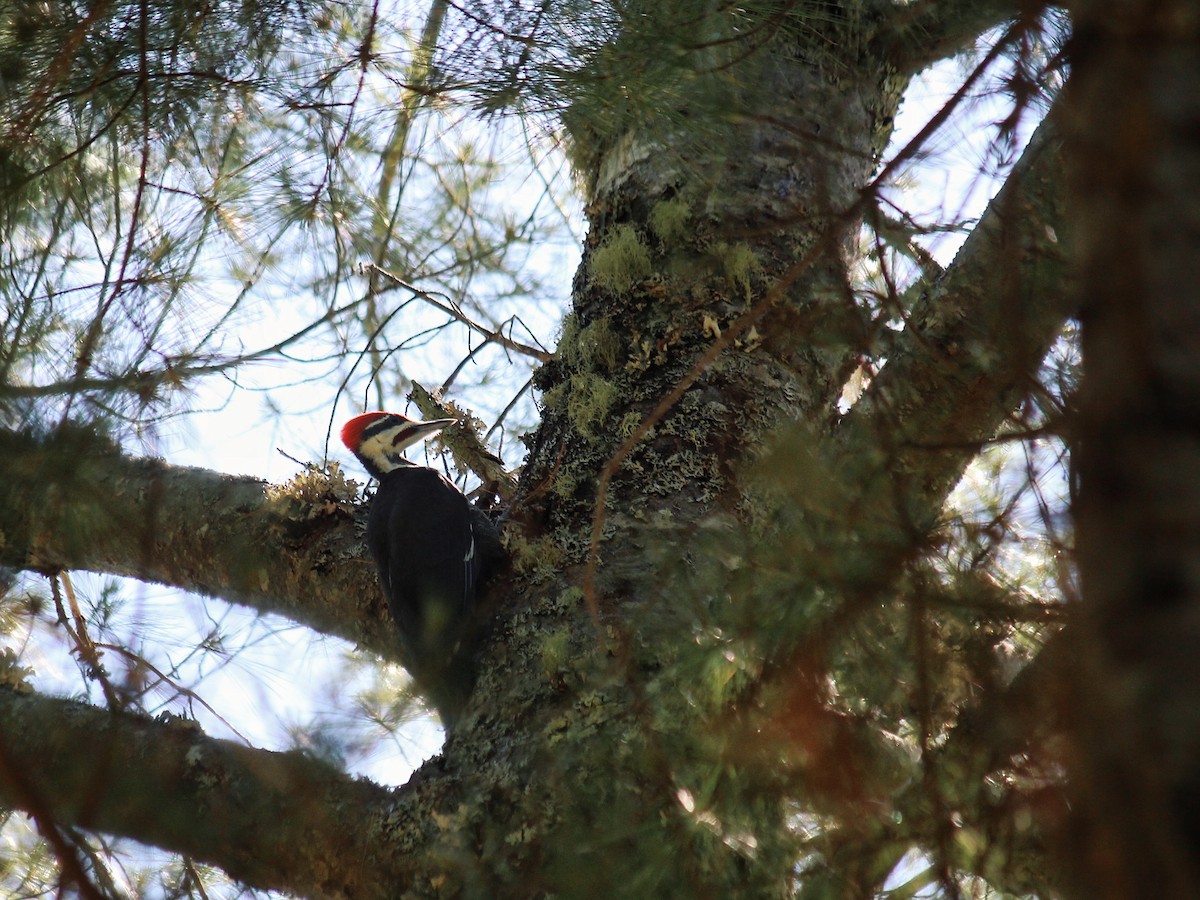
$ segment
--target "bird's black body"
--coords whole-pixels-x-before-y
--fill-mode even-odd
[[[457,624],[470,617],[483,561],[476,544],[469,503],[461,492],[439,473],[431,468],[413,465],[395,469],[382,477],[368,517],[367,541],[392,613],[414,662],[425,669],[451,654],[457,641]]]
[[[379,482],[367,519],[367,546],[378,568],[379,578],[401,638],[402,660],[424,695],[435,705],[447,727],[451,727],[468,699],[474,680],[473,652],[478,634],[478,617],[474,616],[477,588],[500,553],[498,532],[485,513],[472,507],[462,493],[436,470],[410,463],[401,456],[404,448],[441,430],[450,420],[423,423],[390,413],[367,413],[349,421],[342,431],[343,440]]]

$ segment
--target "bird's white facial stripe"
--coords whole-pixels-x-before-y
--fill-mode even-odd
[[[393,430],[386,430],[366,437],[361,444],[358,452],[361,457],[372,460],[378,468],[385,472],[390,471],[402,465],[400,461],[400,452],[393,447]]]

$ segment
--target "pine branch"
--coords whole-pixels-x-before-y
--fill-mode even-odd
[[[876,469],[864,496],[878,489],[878,478],[894,485],[884,495],[902,497],[906,512],[916,521],[931,522],[970,460],[1016,408],[1025,392],[1035,386],[1038,367],[1077,302],[1068,273],[1063,205],[1063,165],[1053,123],[1048,119],[1038,130],[1015,169],[945,274],[917,285],[912,292],[920,297],[884,368],[839,426],[841,448],[863,447],[863,465]]]
[[[258,888],[281,889],[307,897],[387,897],[402,893],[414,858],[395,848],[417,844],[411,833],[402,840],[387,841],[384,822],[399,832],[414,830],[419,817],[402,815],[406,800],[369,781],[352,778],[302,753],[259,750],[205,736],[194,723],[182,720],[159,721],[106,711],[83,704],[0,688],[0,740],[5,764],[0,771],[0,798],[58,825],[70,825],[129,837],[218,865],[232,877]]]
[[[335,470],[327,479],[310,472],[279,488],[256,479],[126,456],[90,435],[67,429],[42,439],[0,431],[0,564],[49,573],[66,569],[85,569],[166,584],[282,615],[321,632],[336,635],[394,659],[395,637],[362,538],[361,509],[353,503],[356,488]]]

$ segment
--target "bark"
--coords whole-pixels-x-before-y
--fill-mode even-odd
[[[157,721],[0,687],[0,797],[46,820],[132,837],[147,844],[173,849],[219,866],[231,876],[255,887],[283,889],[310,897],[392,897],[401,891],[415,868],[399,841],[387,842],[381,837],[398,817],[416,832],[422,820],[405,816],[405,802],[384,788],[353,778],[299,752],[275,753],[208,738],[192,722],[168,717]]]
[[[315,476],[277,488],[259,480],[124,456],[96,436],[68,429],[44,438],[0,433],[0,564],[43,572],[84,569],[166,584],[275,613],[395,659],[395,637],[363,538],[365,511],[353,502],[355,490],[343,480]]]
[[[1074,196],[1081,225],[1079,243],[1085,376],[1079,419],[1077,529],[1084,604],[1079,641],[1083,660],[1074,697],[1078,712],[1072,779],[1075,809],[1073,834],[1079,855],[1075,894],[1090,897],[1194,897],[1200,890],[1200,660],[1200,564],[1200,364],[1200,206],[1194,186],[1200,173],[1200,6],[1193,2],[1133,2],[1080,4],[1073,43],[1074,75],[1067,99]]]

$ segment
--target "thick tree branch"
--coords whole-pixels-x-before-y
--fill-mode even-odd
[[[0,688],[0,743],[6,764],[0,786],[3,801],[61,823],[128,837],[216,864],[231,876],[256,887],[282,889],[309,897],[380,897],[401,894],[409,874],[408,855],[389,849],[384,823],[397,820],[395,794],[366,780],[352,778],[300,752],[269,752],[209,738],[188,720],[155,721],[106,711],[75,702]]]
[[[938,61],[952,56],[972,46],[979,36],[990,29],[1015,18],[1021,13],[1022,5],[1014,0],[921,0],[908,6],[897,6],[888,20],[884,43],[897,67],[906,74],[915,74]]]
[[[95,438],[69,430],[41,440],[0,432],[0,565],[43,571],[82,569],[166,584],[277,613],[325,633],[339,636],[394,659],[395,638],[362,537],[350,486],[312,474],[279,489],[259,480],[128,457]]]
[[[823,510],[810,510],[803,525],[821,558],[832,561],[831,586],[846,598],[842,616],[862,613],[894,580],[900,565],[919,551],[965,467],[1016,408],[1024,392],[1036,384],[1037,369],[1071,309],[1074,300],[1061,247],[1061,163],[1048,121],[1041,126],[1018,164],[949,269],[925,289],[883,370],[823,445],[816,470],[826,474],[816,495],[825,497]],[[798,656],[815,651],[846,623],[838,618],[809,634]],[[804,480],[794,489],[796,503],[803,504],[810,487]]]
[[[1052,123],[1043,123],[1023,157],[946,273],[917,288],[921,297],[885,368],[842,423],[828,452],[847,485],[843,505],[848,522],[871,524],[850,529],[854,539],[836,550],[839,572],[853,589],[846,594],[849,613],[864,609],[933,525],[946,496],[982,443],[993,435],[1034,382],[1038,366],[1073,308],[1074,296],[1063,253],[1062,162]],[[1005,692],[964,715],[948,742],[930,759],[945,796],[955,797],[965,811],[990,808],[982,793],[984,777],[1006,764],[1028,736],[1029,714],[1034,708],[1041,724],[1049,717],[1045,700],[1062,677],[1062,653],[1044,651]],[[863,891],[875,890],[912,843],[911,827],[882,818],[833,836],[825,851],[830,872],[857,872]],[[996,883],[1024,890],[1054,876],[1044,871],[990,871],[995,859],[955,859],[952,864],[996,878]],[[934,822],[924,781],[916,781],[892,800],[906,822]],[[1026,845],[1018,856],[1037,859],[1040,821],[1013,839]],[[808,879],[812,895],[820,895],[824,874]],[[1009,799],[1018,807],[1028,800],[1015,790]],[[808,644],[823,640],[819,632]]]
[[[872,496],[882,478],[894,486],[884,494],[897,498],[908,521],[929,525],[969,461],[1015,409],[1024,393],[1035,385],[1038,367],[1076,303],[1065,257],[1061,153],[1049,119],[1041,125],[1015,169],[945,274],[917,290],[921,295],[891,358],[838,428],[843,449],[859,448],[872,459],[863,465],[876,473],[862,490]]]

